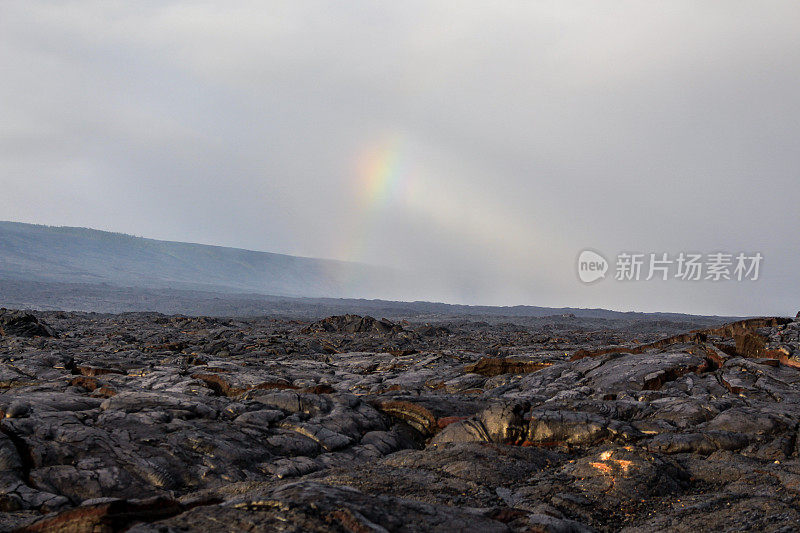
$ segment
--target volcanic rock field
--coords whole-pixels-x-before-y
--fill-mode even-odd
[[[666,321],[635,324],[583,320],[568,316],[517,323],[470,318],[426,320],[343,315],[321,319],[196,317],[150,313],[108,314],[1,310],[0,319],[0,530],[33,532],[324,531],[370,532],[453,531],[509,532],[792,531],[800,530],[800,319],[762,318],[692,328]]]

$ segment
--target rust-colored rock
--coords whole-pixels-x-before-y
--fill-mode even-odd
[[[406,401],[392,400],[375,402],[375,407],[381,411],[393,417],[403,420],[416,429],[425,434],[431,435],[435,432],[438,426],[436,417],[427,409],[421,405]]]
[[[754,331],[759,328],[782,326],[793,320],[782,317],[765,317],[748,319],[727,324],[721,327],[701,330],[695,330],[688,333],[669,337],[650,343],[641,345],[612,347],[593,350],[580,349],[574,352],[569,360],[574,361],[589,357],[597,357],[613,353],[621,353],[640,354],[650,350],[661,349],[671,345],[686,343],[703,344],[712,336],[734,339],[736,343],[735,353],[729,355],[738,355],[746,357],[758,357],[765,344],[764,340]]]
[[[52,516],[47,516],[15,531],[19,533],[116,533],[124,530],[133,523],[140,522],[147,522],[167,518],[178,514],[184,510],[183,506],[175,500],[160,497],[144,500],[119,500],[67,510]]]
[[[550,364],[510,358],[483,358],[477,362],[466,366],[465,371],[471,373],[479,374],[488,377],[492,377],[505,374],[524,374],[538,371],[551,365]]]
[[[80,366],[76,369],[81,375],[89,377],[93,377],[105,375],[110,374],[116,374],[123,375],[126,373],[121,370],[110,368],[101,367],[84,365],[85,366]]]

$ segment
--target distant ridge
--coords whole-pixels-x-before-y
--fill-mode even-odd
[[[351,296],[351,285],[356,279],[360,288],[366,291],[360,295],[370,296],[380,286],[390,282],[392,274],[391,270],[359,264],[216,246],[157,240],[86,228],[49,226],[12,222],[0,222],[0,279],[15,280],[96,284],[103,283],[127,287],[209,290],[226,293],[254,293],[286,296],[337,297]]]
[[[460,305],[428,301],[408,301],[400,296],[414,293],[434,294],[438,281],[383,267],[217,246],[157,240],[86,228],[50,226],[0,221],[0,306],[34,309],[55,309],[106,312],[145,311],[232,316],[274,314],[290,316],[316,317],[354,312],[379,316],[438,316],[530,318],[545,317],[637,320],[642,318],[677,321],[692,316],[679,313],[644,313],[565,307]],[[719,317],[706,317],[715,323]]]

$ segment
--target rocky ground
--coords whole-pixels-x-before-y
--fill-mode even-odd
[[[687,333],[683,325],[662,321],[618,327],[565,317],[522,324],[468,320],[391,321],[348,315],[319,320],[201,318],[141,313],[116,315],[83,313],[1,311],[0,330],[0,529],[23,531],[468,531],[571,532],[594,531],[797,531],[800,527],[800,320],[753,319]]]

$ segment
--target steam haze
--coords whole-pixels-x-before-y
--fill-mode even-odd
[[[366,263],[422,272],[420,286],[384,296],[478,304],[560,306],[738,315],[795,313],[799,307],[800,199],[800,5],[796,2],[529,2],[498,5],[463,0],[458,2],[3,2],[0,11],[0,220],[89,227],[150,237]],[[760,253],[765,257],[758,282],[579,282],[574,261],[586,247],[602,252],[611,262],[620,251]]]

